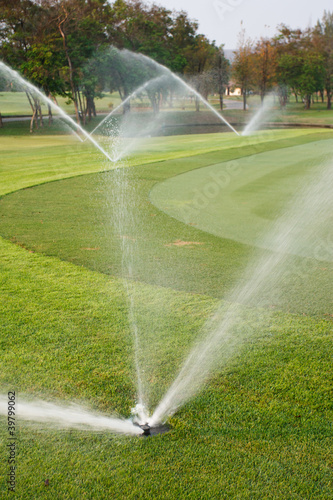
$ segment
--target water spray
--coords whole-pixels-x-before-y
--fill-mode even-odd
[[[89,135],[91,136],[109,119],[120,109],[126,105],[131,99],[135,97],[146,89],[150,85],[156,83],[165,77],[164,76],[163,74],[162,76],[154,78],[151,79],[137,89],[123,101],[113,110],[97,125]]]
[[[238,136],[241,136],[232,125],[213,107],[202,97],[202,95],[178,76],[165,66],[157,62],[145,55],[140,53],[141,54],[131,54],[137,57],[142,58],[149,62],[149,63],[153,63],[156,67],[160,68],[181,84],[183,86],[192,93],[211,111],[226,125]],[[123,51],[126,52],[126,50]]]
[[[264,102],[246,126],[243,131],[241,135],[244,136],[248,136],[260,129],[262,124],[264,123],[266,118],[268,114],[272,115],[275,97],[275,93],[270,93],[266,98]]]
[[[0,60],[0,70],[2,70],[12,78],[16,79],[23,87],[27,87],[35,93],[55,111],[66,121],[73,127],[78,130],[111,162],[114,163],[114,161],[102,147],[78,124],[65,112],[50,99],[43,94],[39,89],[29,82],[22,77],[19,73],[12,69],[2,62]],[[73,133],[77,134],[73,129]]]
[[[233,132],[238,136],[241,136],[236,130],[214,107],[210,105],[208,101],[203,98],[201,94],[190,85],[177,75],[165,66],[142,54],[138,54],[130,53],[132,57],[140,58],[146,60],[149,64],[153,64],[157,68],[163,71],[164,75],[150,79],[137,89],[113,110],[100,122],[90,134],[91,135],[95,133],[101,125],[102,125],[122,107],[134,97],[144,91],[146,88],[162,79],[167,75],[174,79],[184,87],[198,98],[208,109]],[[125,53],[130,51],[125,50],[120,51]]]

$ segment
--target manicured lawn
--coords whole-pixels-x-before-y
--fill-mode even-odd
[[[2,92],[0,94],[0,111],[3,116],[28,115],[29,117],[32,113],[30,105],[25,93],[23,92]],[[95,102],[97,113],[108,113],[122,102],[118,92],[110,93],[104,92],[101,97],[96,98]],[[58,96],[57,101],[58,105],[68,114],[75,114],[74,104],[64,97]],[[132,100],[133,107],[140,109],[145,107],[150,108],[151,106],[150,102],[147,97],[142,98],[137,98]],[[190,101],[186,101],[185,106],[187,110],[195,110],[195,104],[194,99]],[[184,101],[180,99],[175,101],[174,106],[175,109],[184,108]],[[43,113],[47,114],[48,110],[46,105],[42,104]]]
[[[239,279],[260,236],[265,233],[301,183],[304,175],[315,165],[330,156],[332,145],[331,133],[326,134],[327,140],[314,141],[326,137],[319,134],[300,135],[275,143],[280,134],[268,141],[252,146],[241,141],[242,146],[234,150],[210,152],[189,158],[181,158],[103,174],[77,177],[58,183],[50,183],[32,189],[22,190],[0,201],[0,234],[29,249],[67,260],[113,276],[121,276],[123,261],[121,247],[125,242],[133,250],[132,266],[135,279],[145,283],[223,298]],[[317,268],[301,280],[285,286],[284,301],[290,311],[329,313],[326,294],[332,278],[332,265],[325,262],[325,271],[319,272]],[[290,258],[289,267],[303,268],[313,256],[313,248],[303,249],[304,254]],[[111,222],[123,217],[124,221],[121,230]],[[121,198],[126,200],[124,207],[120,207],[120,193],[121,185],[125,185]],[[314,296],[310,304],[303,297]],[[57,223],[61,219],[61,234]],[[236,140],[229,138],[229,146]],[[178,223],[175,218],[188,224]],[[223,182],[222,188],[216,179]],[[312,287],[316,283],[315,294]],[[271,305],[278,306],[273,300]]]
[[[31,115],[32,113],[30,105],[25,93],[23,92],[0,92],[0,111],[3,116],[20,115]],[[101,99],[96,99],[96,107],[98,112],[109,112],[111,102],[115,108],[120,102],[120,98],[118,93],[108,94],[110,93],[105,93]],[[67,114],[74,114],[75,112],[73,103],[62,97],[57,97],[58,104]],[[46,105],[42,105],[44,114],[48,112]]]
[[[280,116],[277,114],[274,120],[275,122],[281,121],[287,123],[300,123],[304,124],[306,123],[322,125],[333,125],[333,110],[327,110],[327,104],[319,103],[315,102],[312,106],[310,110],[305,110],[303,103],[293,103],[287,106],[286,110]]]
[[[201,156],[204,168],[189,171],[177,176],[173,176],[155,186],[150,195],[151,201],[161,210],[171,216],[217,236],[250,245],[256,245],[258,238],[268,230],[278,215],[283,213],[284,208],[310,172],[319,165],[323,165],[331,160],[333,142],[331,133],[328,140],[293,146],[280,150],[274,149],[229,161],[207,165],[206,157]],[[312,255],[312,249],[304,248],[304,254]],[[265,144],[263,150],[270,146]]]
[[[97,410],[127,417],[135,403],[135,380],[132,337],[128,317],[128,304],[122,280],[121,247],[134,252],[133,263],[135,281],[131,283],[139,329],[143,342],[150,402],[155,405],[172,380],[191,345],[227,290],[239,279],[253,248],[253,238],[241,242],[234,234],[213,233],[214,218],[205,217],[206,226],[186,225],[162,203],[180,201],[174,179],[180,179],[185,194],[202,183],[201,174],[233,160],[247,162],[236,190],[239,204],[243,200],[257,209],[254,182],[260,173],[255,161],[262,154],[277,162],[269,164],[264,191],[276,181],[280,194],[268,209],[264,194],[259,206],[271,219],[289,194],[284,187],[301,175],[295,157],[311,158],[318,145],[322,156],[332,140],[331,134],[308,131],[265,133],[256,138],[235,138],[230,134],[151,139],[144,143],[120,170],[105,172],[110,166],[88,145],[74,142],[68,137],[0,137],[2,163],[1,170],[0,230],[1,272],[1,393],[14,389],[21,395],[47,400],[85,403]],[[322,294],[315,309],[292,314],[279,310],[248,309],[237,327],[238,345],[231,358],[214,373],[206,388],[169,420],[173,432],[151,439],[113,436],[107,433],[54,430],[42,425],[27,424],[18,417],[17,498],[144,498],[208,498],[332,499],[332,334],[331,307]],[[114,221],[123,216],[125,234],[120,234]],[[295,177],[283,168],[284,161],[289,158]],[[1,416],[1,432],[6,445],[6,420]],[[7,461],[7,447],[1,446],[1,461]],[[240,179],[235,177],[229,186],[228,196]],[[6,498],[6,485],[1,482],[1,495]],[[181,240],[191,245],[174,245]],[[118,204],[123,195],[126,203]]]
[[[195,113],[195,102],[188,99],[185,103],[182,99],[175,102],[172,109],[167,104],[162,111],[164,128],[163,135],[207,133],[214,133],[219,122],[202,104],[200,113]],[[277,97],[272,103],[270,111],[264,116],[264,121],[280,123],[300,124],[304,125],[311,124],[320,126],[333,125],[333,111],[326,110],[326,103],[314,102],[310,110],[305,110],[302,102],[296,103],[292,96],[284,111],[280,109]],[[260,99],[256,96],[250,96],[248,100],[249,111],[245,112],[241,109],[228,109],[228,103],[241,102],[243,98],[237,97],[225,97],[225,108],[222,115],[229,121],[240,128],[250,121],[260,108]],[[3,116],[20,115],[31,115],[31,109],[25,94],[21,92],[0,92],[0,112]],[[97,113],[107,114],[121,103],[120,95],[116,92],[112,94],[104,93],[102,98],[96,99],[96,105]],[[4,129],[0,131],[0,135],[29,134],[29,122],[19,122],[17,123],[6,123]],[[133,109],[140,111],[138,121],[146,120],[145,115],[151,114],[150,103],[145,99],[132,100]],[[58,104],[65,112],[71,115],[75,114],[73,103],[69,103],[65,98],[58,97]],[[97,117],[86,125],[87,130],[92,130],[103,117]],[[211,96],[209,100],[214,107],[219,110],[218,98]],[[52,133],[63,133],[63,128],[55,124],[52,128]],[[47,125],[44,130],[39,130],[36,134],[50,134]],[[47,113],[46,105],[43,105],[43,112]],[[198,129],[198,125],[202,125],[201,130]]]
[[[98,130],[98,135],[104,135],[108,137],[115,132],[118,136],[118,130],[121,126],[125,136],[132,136],[138,129],[143,137],[193,134],[195,135],[212,133],[229,132],[229,128],[217,117],[203,107],[199,114],[190,108],[184,111],[176,108],[171,109],[163,109],[156,118],[152,110],[140,110],[140,112],[134,112],[124,118],[120,109]],[[33,130],[33,136],[63,135],[64,133],[71,134],[75,124],[70,127],[61,120],[54,117],[52,125],[50,126],[46,117],[43,126]],[[4,121],[4,126],[0,130],[0,135],[6,136],[23,135],[31,136],[30,129],[30,120],[26,120]],[[84,128],[89,132],[93,131],[106,117],[106,113],[92,117],[91,121],[88,120]]]
[[[304,110],[304,104],[300,101],[296,103],[294,97],[290,97],[290,101],[287,105],[285,109],[281,110],[278,99],[268,96],[266,98],[267,112],[264,116],[264,121],[271,123],[279,123],[300,124],[305,125],[309,124],[318,125],[333,125],[333,110],[327,110],[327,103],[324,103],[315,101],[311,106],[311,110]],[[222,114],[231,122],[240,124],[249,122],[254,115],[260,110],[261,104],[259,96],[249,96],[247,101],[248,109],[245,113],[242,109],[225,109]],[[232,102],[237,101],[242,104],[243,97],[225,97],[225,105],[228,106],[228,102]],[[219,109],[219,104],[213,102],[214,108]]]

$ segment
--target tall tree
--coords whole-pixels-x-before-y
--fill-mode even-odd
[[[148,59],[139,54],[128,51],[121,51],[113,47],[100,51],[96,61],[96,74],[98,75],[101,87],[106,88],[111,91],[118,91],[121,98],[125,103],[123,108],[125,113],[130,110],[130,102],[129,97],[133,92],[153,79],[158,77],[161,72],[156,64]]]
[[[254,82],[260,93],[262,104],[267,93],[272,90],[276,82],[276,49],[270,40],[268,39],[261,38],[257,43],[254,49],[253,59],[254,65],[254,72],[253,74]]]
[[[240,86],[242,90],[243,100],[243,108],[245,112],[247,109],[247,96],[250,89],[253,84],[254,73],[253,52],[253,43],[250,39],[246,38],[245,28],[240,32],[238,47],[235,53],[235,58],[232,67],[232,72],[236,83]]]
[[[134,52],[140,52],[150,57],[174,71],[182,74],[189,64],[193,52],[198,51],[196,35],[198,27],[197,23],[190,20],[185,12],[173,12],[155,4],[147,5],[140,0],[116,0],[113,5],[114,17],[107,28],[110,37],[117,47],[125,48]]]
[[[319,51],[323,58],[325,76],[324,77],[325,83],[324,83],[327,96],[327,109],[332,109],[333,78],[333,13],[325,11],[322,20],[319,20],[313,32],[313,41],[314,45]]]
[[[215,87],[219,96],[220,105],[220,109],[223,110],[224,104],[224,98],[225,92],[230,80],[231,70],[231,65],[229,60],[225,56],[223,45],[221,45],[216,53],[216,60],[214,65],[213,76],[214,74]]]
[[[217,49],[215,45],[210,42],[204,35],[197,35],[193,46],[189,47],[186,52],[186,58],[188,62],[184,70],[195,89],[206,99],[213,86],[213,77],[212,70],[214,66],[215,58]],[[197,96],[195,99],[196,105],[196,110],[200,111],[200,100]]]
[[[302,66],[302,70],[299,76],[299,86],[300,92],[305,104],[305,109],[310,109],[311,105],[312,99],[313,94],[319,91],[323,88],[324,82],[324,74],[325,70],[323,57],[315,51],[305,51],[302,55],[301,62]]]
[[[172,61],[169,66],[171,70],[183,74],[189,64],[188,59],[191,53],[196,50],[196,35],[198,28],[198,24],[194,21],[190,20],[185,12],[181,10],[181,12],[173,14],[173,24],[170,30],[170,36],[172,43]]]
[[[82,80],[83,72],[83,68],[87,62],[93,55],[99,45],[106,42],[106,38],[104,30],[104,23],[100,23],[104,15],[104,9],[108,10],[108,6],[106,0],[55,0],[53,4],[55,8],[56,17],[55,22],[62,39],[63,50],[68,64],[68,78],[71,91],[71,97],[74,103],[77,121],[80,122],[80,115],[85,120],[87,110],[82,101],[80,91],[81,91],[80,84]],[[91,93],[92,89],[90,84],[89,96],[86,102],[91,103]]]
[[[54,94],[66,95],[73,100],[75,107],[77,120],[80,121],[80,113],[83,117],[91,100],[91,86],[84,105],[79,91],[86,89],[81,83],[84,76],[83,68],[92,56],[99,45],[106,42],[105,25],[107,15],[110,15],[111,8],[106,0],[26,0],[20,1],[14,0],[10,4],[6,1],[0,10],[0,18],[3,28],[0,40],[1,52],[5,60],[24,73],[27,78],[43,89],[46,95]]]
[[[324,62],[323,57],[314,45],[312,41],[312,34],[310,30],[293,30],[283,25],[279,30],[279,34],[275,39],[277,54],[277,79],[280,85],[288,85],[292,90],[296,98],[300,95],[304,101],[306,109],[310,109],[311,105],[312,94],[323,89],[324,81]]]
[[[1,53],[4,60],[17,69],[36,86],[43,89],[47,97],[56,94],[64,94],[64,82],[60,75],[64,62],[61,57],[58,46],[52,31],[52,20],[50,16],[50,5],[42,2],[33,2],[29,0],[18,2],[14,0],[12,3],[5,2],[1,5],[0,12],[2,27],[0,38]],[[32,109],[31,132],[34,125],[38,128],[38,116],[40,121],[40,125],[43,126],[42,110],[40,100],[36,93],[28,91],[27,96]],[[49,105],[49,121],[52,121],[51,107]]]

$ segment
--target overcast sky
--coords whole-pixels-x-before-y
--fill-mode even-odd
[[[283,22],[293,28],[304,28],[310,25],[315,25],[317,20],[322,17],[324,10],[333,10],[332,0],[319,0],[313,1],[305,0],[184,0],[146,0],[146,3],[156,3],[172,10],[185,10],[192,19],[199,21],[199,31],[204,34],[211,40],[216,40],[218,45],[224,43],[226,49],[233,49],[237,47],[238,35],[241,29],[241,22],[243,21],[247,36],[254,39],[263,36],[273,36],[276,32],[276,27]]]

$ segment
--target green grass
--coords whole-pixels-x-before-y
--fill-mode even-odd
[[[25,93],[23,92],[2,92],[0,94],[0,111],[3,116],[27,115],[29,116],[32,114],[30,105]],[[97,113],[108,113],[122,102],[118,92],[109,93],[107,92],[103,92],[101,97],[96,98],[95,101],[96,109]],[[66,113],[74,115],[75,111],[74,104],[66,98],[59,96],[57,98],[57,103]],[[134,109],[150,108],[151,106],[150,101],[146,98],[142,99],[138,99],[132,100],[132,105]],[[185,106],[187,110],[195,110],[195,101],[191,102],[187,102]],[[178,109],[183,108],[184,104],[182,99],[175,102],[174,109]],[[47,106],[43,103],[42,108],[43,112],[47,114]]]
[[[264,119],[270,122],[320,126],[333,125],[333,111],[328,111],[326,103],[318,102],[313,103],[310,110],[305,110],[302,102],[296,103],[293,96],[284,110],[280,109],[277,99],[271,114]],[[195,103],[187,102],[184,109],[184,104],[182,100],[174,104],[173,108],[166,107],[162,110],[166,116],[164,120],[168,126],[163,133],[166,135],[199,133],[198,127],[184,127],[185,124],[202,123],[201,131],[207,133],[215,133],[214,126],[208,128],[207,124],[215,123],[215,119],[211,113],[207,113],[202,104],[200,113],[195,113]],[[0,111],[3,116],[26,115],[31,116],[31,109],[25,94],[21,92],[0,92]],[[232,123],[244,126],[259,109],[260,105],[260,100],[258,96],[249,96],[248,101],[249,110],[245,112],[241,109],[224,109],[223,116]],[[103,93],[102,98],[96,99],[96,105],[97,113],[108,113],[119,105],[121,101],[119,94],[115,93]],[[0,130],[0,135],[29,134],[29,122],[16,122],[14,123],[6,123],[4,129]],[[75,114],[74,105],[64,98],[58,97],[57,103],[65,112],[71,115]],[[140,115],[148,113],[146,109],[141,107],[151,108],[148,101],[137,99],[133,103],[133,109],[140,111]],[[92,130],[102,118],[100,116],[87,125],[87,130]],[[212,95],[209,100],[214,107],[219,110],[218,98]],[[236,101],[241,102],[243,97],[225,97],[225,103]],[[52,128],[52,134],[60,132],[64,129],[55,124]],[[44,135],[50,133],[47,127],[35,133]],[[42,110],[47,113],[46,105]],[[180,122],[183,126],[177,126]]]
[[[312,104],[310,110],[305,110],[304,105],[300,99],[297,104],[292,96],[285,109],[281,110],[277,97],[269,113],[265,117],[265,121],[271,123],[278,123],[325,126],[326,125],[333,126],[333,110],[327,110],[327,103],[317,102],[317,100]],[[259,111],[261,104],[260,96],[249,96],[247,101],[248,109],[245,113],[242,109],[224,109],[223,116],[233,123],[244,124],[248,123],[252,117]],[[242,102],[244,97],[225,97],[225,103],[227,107],[229,101],[235,101]],[[214,107],[219,111],[219,105],[213,102]]]
[[[54,401],[61,400],[83,402],[100,411],[128,416],[135,397],[132,339],[127,317],[127,303],[120,275],[116,242],[108,228],[101,230],[104,214],[95,210],[102,206],[116,175],[135,183],[137,195],[132,202],[149,237],[148,257],[158,256],[153,283],[141,277],[131,286],[136,298],[138,320],[153,355],[148,360],[152,401],[158,400],[203,325],[219,303],[213,290],[213,269],[222,251],[226,257],[217,271],[229,277],[229,284],[221,283],[220,290],[231,285],[244,265],[252,247],[183,224],[149,204],[148,194],[154,185],[169,178],[226,161],[318,141],[332,136],[311,131],[283,132],[262,134],[259,138],[234,139],[231,135],[200,136],[150,139],[127,165],[138,166],[104,174],[106,164],[89,146],[73,143],[66,137],[1,138],[1,227],[6,229],[6,238],[16,238],[21,247],[0,238],[1,319],[1,393],[14,388],[19,393]],[[251,310],[246,315],[247,323],[239,325],[240,345],[233,357],[211,379],[206,389],[171,418],[172,433],[148,440],[76,431],[60,431],[19,421],[17,498],[134,498],[220,498],[331,499],[333,481],[331,448],[332,418],[332,322],[323,317]],[[177,274],[187,263],[202,263],[207,249],[206,262],[211,270],[202,289],[197,289],[199,279],[185,267],[181,280],[186,286],[179,286]],[[113,253],[105,245],[103,258],[93,257],[94,251],[80,250],[93,242],[96,235],[103,241],[108,234]],[[183,238],[204,241],[205,246],[161,248],[161,244]],[[164,288],[155,283],[174,265],[178,266],[175,281]],[[1,418],[1,458],[3,465],[7,459],[5,420]],[[105,256],[113,268],[107,275],[101,267]],[[55,245],[53,250],[36,247],[46,242]],[[3,480],[0,489],[3,499],[7,497]],[[70,250],[77,265],[70,262]],[[50,486],[43,486],[48,477]]]
[[[317,103],[313,104],[310,110],[305,110],[303,103],[294,103],[287,106],[286,110],[281,113],[282,114],[277,113],[273,120],[274,122],[295,123],[305,124],[328,125],[333,125],[333,110],[327,110],[327,105],[322,103]]]
[[[142,132],[146,131],[143,136],[159,135],[159,136],[214,133],[229,132],[229,128],[218,118],[206,109],[202,109],[200,114],[190,109],[178,111],[176,107],[171,110],[162,110],[158,116],[159,120],[158,126],[154,124],[152,129],[152,124],[156,118],[151,110],[140,110],[140,112],[133,112],[124,118],[128,121],[124,127],[125,134],[130,126],[130,130],[133,126],[136,131],[139,128]],[[70,127],[65,124],[63,120],[59,120],[55,118],[50,126],[47,118],[44,119],[44,125],[34,129],[30,134],[30,120],[19,120],[4,122],[4,126],[0,130],[0,136],[26,135],[41,136],[71,134],[75,124]],[[106,126],[100,128],[98,133],[109,137],[110,131],[117,130],[124,117],[119,110],[111,119],[106,122]],[[96,128],[105,118],[105,114],[98,114],[97,117],[93,117],[84,127],[86,131],[90,132]]]
[[[156,206],[169,215],[187,223],[192,222],[196,227],[219,237],[251,245],[255,245],[259,235],[267,232],[277,214],[282,213],[289,200],[302,184],[304,176],[309,174],[313,167],[322,164],[331,159],[333,140],[329,140],[297,145],[298,140],[290,141],[290,147],[278,151],[269,149],[270,145],[259,148],[263,151],[240,159],[241,153],[237,153],[238,158],[225,162],[210,164],[202,156],[203,166],[210,165],[203,168],[172,177],[157,185],[150,195],[150,199]],[[227,213],[228,217],[221,217]],[[221,214],[220,218],[215,215]]]
[[[3,116],[28,115],[29,116],[32,114],[30,105],[25,93],[23,92],[0,92],[0,111]],[[118,106],[121,100],[118,93],[104,93],[102,98],[96,99],[96,106],[97,112],[111,112],[110,104],[112,103],[114,107]],[[74,104],[63,97],[57,97],[57,103],[67,114],[75,114]],[[42,105],[43,112],[47,114],[47,105]]]
[[[133,247],[133,273],[138,281],[222,298],[240,278],[259,236],[265,233],[302,181],[302,177],[313,165],[329,156],[332,145],[332,139],[315,142],[316,138],[324,139],[326,135],[314,134],[301,135],[281,141],[281,133],[270,140],[253,146],[243,141],[235,141],[243,145],[234,150],[229,146],[236,143],[233,138],[228,139],[229,149],[207,153],[188,158],[179,158],[121,171],[75,178],[18,192],[0,202],[0,234],[29,250],[45,253],[114,276],[122,276],[121,241]],[[318,272],[318,266],[307,276],[285,287],[284,300],[291,311],[329,313],[326,295],[332,275],[332,266],[325,262],[325,271]],[[119,216],[118,186],[126,181],[127,187],[123,195],[126,199],[126,208],[135,221],[134,225],[124,226],[122,235],[110,222]],[[204,196],[216,176],[220,176],[225,184],[212,199]],[[307,249],[309,254],[290,259],[289,266],[300,268],[311,261],[313,250]],[[174,244],[178,241],[193,242],[185,248]],[[311,295],[315,297],[309,305],[303,298]],[[191,202],[199,197],[200,210]],[[57,220],[62,220],[62,231],[60,236]],[[186,221],[189,225],[180,224],[174,220]],[[271,305],[278,307],[279,303],[273,300]],[[317,288],[313,294],[314,280]]]

